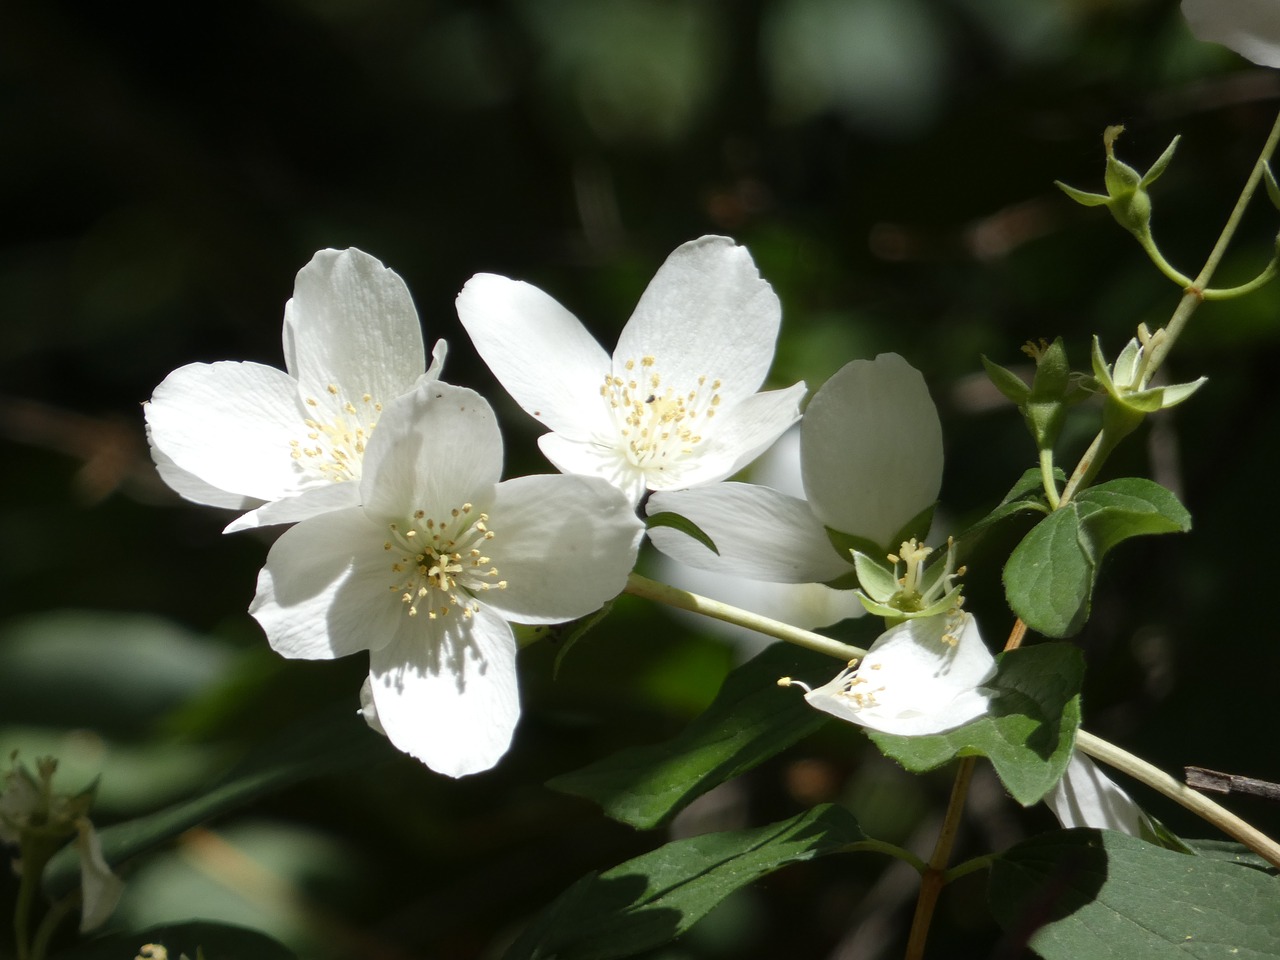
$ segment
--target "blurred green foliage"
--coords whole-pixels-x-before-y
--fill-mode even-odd
[[[241,358],[279,365],[281,312],[295,273],[318,247],[361,246],[407,278],[429,337],[451,341],[448,379],[480,388],[504,419],[509,474],[546,470],[533,443],[537,430],[479,364],[453,314],[453,298],[471,273],[489,270],[538,283],[611,344],[652,272],[677,243],[714,231],[746,243],[785,305],[775,382],[819,384],[850,358],[897,350],[926,373],[943,414],[949,454],[941,520],[958,530],[993,506],[1035,457],[1017,414],[981,376],[978,353],[1015,367],[1023,340],[1062,336],[1076,369],[1085,369],[1093,333],[1114,354],[1140,323],[1162,324],[1178,295],[1107,215],[1074,206],[1051,183],[1101,186],[1103,127],[1126,123],[1118,153],[1143,168],[1180,132],[1179,155],[1153,191],[1155,236],[1177,267],[1194,274],[1228,213],[1280,100],[1280,77],[1190,38],[1173,3],[1162,0],[241,0],[193,6],[9,0],[0,16],[0,440],[8,467],[0,481],[0,749],[61,755],[68,790],[100,775],[100,823],[155,809],[213,779],[255,742],[329,704],[355,701],[365,664],[284,662],[273,656],[245,611],[270,535],[220,536],[227,518],[172,497],[150,470],[139,405],[171,369],[189,362]],[[494,772],[452,783],[408,760],[296,787],[192,834],[138,869],[115,923],[139,927],[188,914],[254,924],[315,957],[486,957],[501,951],[532,914],[581,874],[643,853],[657,843],[540,784],[620,748],[670,737],[713,698],[732,655],[713,638],[628,598],[552,674],[555,651],[538,644],[521,655],[525,714],[512,752]],[[1187,762],[1280,781],[1273,736],[1279,633],[1264,619],[1224,620],[1270,603],[1280,516],[1272,507],[1280,289],[1202,309],[1169,363],[1173,381],[1210,377],[1200,395],[1134,436],[1105,476],[1149,475],[1176,492],[1195,517],[1191,535],[1127,544],[1107,560],[1086,631],[1085,725],[1175,772]],[[873,858],[833,858],[792,868],[730,899],[662,958],[820,956],[858,944],[859,956],[899,955],[915,893],[909,877]],[[676,830],[733,829],[794,815],[816,801],[846,802],[874,835],[927,850],[946,773],[913,779],[879,756],[856,729],[831,726],[676,821]],[[1051,822],[1043,808],[1023,812],[980,772],[960,855],[1002,848]],[[941,953],[987,952],[996,935],[972,880],[948,889],[933,934]],[[1013,531],[970,560],[970,601],[995,645],[1008,622],[998,577]],[[1263,201],[1249,216],[1219,281],[1240,283],[1269,259],[1278,219]],[[1088,407],[1066,426],[1063,460],[1082,449],[1094,425]],[[1280,811],[1243,799],[1233,807],[1275,833]],[[1158,799],[1149,807],[1175,830],[1208,831]],[[855,621],[842,634],[863,642],[872,625]]]

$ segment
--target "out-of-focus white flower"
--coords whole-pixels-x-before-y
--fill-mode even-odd
[[[76,845],[81,865],[81,932],[90,932],[105,923],[117,906],[125,885],[110,869],[103,856],[100,839],[87,818],[80,817],[76,822],[77,835]]]
[[[612,359],[565,308],[533,285],[483,273],[467,282],[457,300],[458,315],[482,358],[520,406],[553,431],[539,438],[542,451],[561,472],[603,477],[637,503],[646,490],[674,490],[721,480],[747,465],[798,419],[804,384],[758,394],[772,361],[780,322],[780,304],[770,285],[761,279],[747,250],[727,238],[708,236],[679,246],[659,269],[622,332]]]
[[[1182,0],[1182,11],[1194,35],[1201,40],[1222,44],[1257,64],[1270,67],[1280,67],[1280,3],[1275,0]]]
[[[236,509],[255,507],[228,526],[227,531],[299,520],[328,510],[357,505],[364,450],[386,403],[414,388],[420,380],[438,378],[446,350],[443,340],[435,344],[432,367],[426,374],[422,330],[408,290],[401,278],[372,257],[355,249],[319,251],[297,276],[293,295],[285,307],[283,341],[286,371],[253,362],[194,363],[175,370],[158,387],[145,409],[148,435],[159,473],[176,492],[195,502]]]
[[[967,613],[910,619],[886,631],[872,645],[863,659],[854,662],[826,685],[806,691],[806,700],[816,708],[844,720],[885,733],[910,737],[946,732],[986,715],[992,696],[981,687],[996,674],[995,661],[981,637],[975,619]],[[786,677],[782,684],[805,685]]]
[[[329,659],[369,649],[371,698],[362,713],[398,747],[439,772],[455,777],[491,768],[507,750],[519,714],[515,641],[509,620],[531,624],[561,623],[589,614],[621,591],[633,566],[643,529],[626,498],[600,478],[554,475],[525,477],[501,482],[502,437],[490,406],[474,391],[435,382],[389,403],[365,454],[359,505],[305,519],[284,533],[270,551],[250,610],[278,652],[292,658]]]
[[[652,495],[645,509],[651,514],[670,511],[688,518],[712,539],[719,554],[674,528],[654,527],[648,534],[659,549],[680,562],[736,576],[785,583],[824,583],[853,572],[851,551],[834,547],[828,528],[889,552],[904,527],[934,504],[940,487],[943,460],[940,422],[922,376],[897,354],[882,354],[873,361],[855,360],[836,373],[812,398],[801,424],[801,459],[805,500],[762,486],[733,482]]]
[[[1141,838],[1153,836],[1154,829],[1148,817],[1130,796],[1103,773],[1089,757],[1077,750],[1073,754],[1063,777],[1044,799],[1064,828],[1085,827],[1114,830]]]

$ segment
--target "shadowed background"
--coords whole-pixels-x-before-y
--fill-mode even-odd
[[[1026,339],[1063,335],[1077,368],[1086,368],[1091,333],[1114,355],[1140,322],[1164,323],[1178,295],[1104,212],[1070,204],[1051,181],[1101,189],[1103,127],[1126,123],[1118,154],[1143,170],[1179,132],[1184,141],[1154,193],[1156,238],[1180,270],[1197,272],[1272,122],[1280,78],[1189,36],[1173,4],[1151,0],[487,0],[246,0],[196,6],[10,1],[0,13],[0,645],[0,749],[61,756],[67,789],[102,774],[95,820],[108,825],[194,792],[251,744],[328,703],[355,702],[365,662],[301,663],[277,659],[245,612],[270,535],[220,536],[227,515],[179,502],[151,471],[139,405],[173,367],[228,358],[281,365],[280,318],[296,272],[318,248],[360,246],[404,276],[429,338],[450,340],[447,379],[485,392],[505,425],[508,475],[549,470],[535,449],[537,426],[507,398],[473,354],[452,305],[468,276],[486,270],[534,282],[566,304],[610,347],[648,279],[677,243],[711,232],[744,242],[783,300],[784,326],[771,384],[820,383],[849,359],[897,350],[925,372],[942,411],[948,452],[942,519],[957,530],[992,506],[1035,456],[1018,416],[980,375],[979,353],[1013,366]],[[657,845],[540,783],[623,746],[672,735],[712,697],[734,656],[721,641],[627,598],[553,673],[546,644],[521,655],[525,714],[512,752],[495,771],[453,783],[404,758],[357,777],[319,779],[210,824],[136,866],[115,923],[123,927],[202,915],[262,927],[311,957],[493,957],[532,914],[577,877]],[[1280,781],[1272,733],[1278,632],[1269,619],[1279,521],[1270,491],[1280,287],[1241,302],[1204,306],[1168,364],[1172,380],[1211,377],[1201,394],[1132,437],[1106,475],[1150,475],[1178,493],[1196,517],[1191,535],[1130,542],[1107,560],[1092,620],[1077,640],[1087,653],[1086,725],[1176,773],[1185,762]],[[864,856],[797,866],[733,897],[662,958],[899,955],[914,899],[913,873]],[[768,823],[821,799],[848,803],[870,834],[928,851],[950,774],[911,778],[873,752],[858,731],[833,725],[681,819],[684,832]],[[1001,848],[1052,821],[1043,807],[1023,812],[980,772],[961,855]],[[998,939],[972,877],[945,894],[934,935],[938,950],[989,952]],[[995,647],[1009,624],[999,596],[999,562],[1022,529],[1010,529],[971,561],[970,601]],[[1247,280],[1271,257],[1278,216],[1257,202],[1218,277],[1225,284]],[[1209,830],[1136,786],[1154,814],[1193,837]],[[1062,460],[1080,452],[1097,421],[1087,408],[1069,426]],[[1275,833],[1280,812],[1246,797],[1229,805]],[[851,621],[835,633],[865,644],[875,625]]]

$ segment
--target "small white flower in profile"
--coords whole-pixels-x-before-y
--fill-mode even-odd
[[[160,384],[145,407],[148,435],[159,473],[176,492],[194,502],[249,511],[228,526],[227,531],[295,521],[326,511],[357,504],[364,450],[385,405],[425,380],[437,379],[446,353],[443,340],[435,345],[431,369],[425,373],[424,345],[418,317],[404,280],[373,257],[354,249],[319,251],[297,275],[293,296],[285,305],[283,340],[286,371],[253,362],[194,363],[175,370]]]
[[[711,538],[719,554],[672,527],[653,527],[648,534],[660,551],[683,563],[741,577],[785,583],[825,583],[853,572],[854,560],[850,545],[882,556],[902,542],[903,529],[932,507],[940,490],[943,459],[940,421],[922,376],[898,354],[882,354],[873,361],[856,360],[843,367],[816,392],[801,421],[800,455],[805,498],[790,496],[768,487],[732,482],[653,495],[646,505],[647,513],[673,512],[690,520]],[[848,544],[837,550],[827,530],[847,535]]]
[[[509,621],[531,624],[565,623],[594,611],[621,591],[633,566],[643,529],[628,500],[600,478],[553,475],[524,477],[500,482],[503,453],[501,434],[490,406],[476,392],[436,381],[388,403],[365,454],[359,505],[307,518],[285,532],[270,550],[251,609],[277,653],[297,659],[330,659],[368,649],[370,654],[369,695],[361,713],[399,749],[454,778],[491,768],[507,750],[519,715],[515,640]]]
[[[978,719],[988,712],[991,695],[981,687],[995,675],[995,661],[982,639],[973,616],[964,613],[906,620],[879,636],[862,660],[854,662],[827,684],[813,689],[787,677],[780,684],[804,686],[806,700],[814,707],[839,718],[884,733],[906,736],[940,734]]]
[[[1129,795],[1103,773],[1091,759],[1077,749],[1073,754],[1064,775],[1044,799],[1064,828],[1085,827],[1114,830],[1141,838],[1148,838],[1155,835],[1154,827],[1145,813]]]
[[[469,280],[456,301],[459,316],[481,357],[520,406],[552,431],[539,439],[541,451],[561,472],[603,477],[637,503],[647,490],[671,490],[719,481],[747,465],[798,419],[804,382],[783,390],[758,393],[772,362],[780,321],[780,304],[770,285],[761,278],[747,250],[724,237],[708,236],[679,246],[656,273],[622,332],[612,358],[565,308],[533,285],[483,273]]]
[[[1182,12],[1197,39],[1223,45],[1257,64],[1269,67],[1280,67],[1280,4],[1273,0],[1182,0]]]

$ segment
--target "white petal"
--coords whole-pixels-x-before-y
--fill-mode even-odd
[[[516,645],[508,623],[482,605],[472,618],[429,621],[422,617],[412,632],[403,633],[397,642],[372,654],[370,678],[377,717],[393,745],[439,772],[455,778],[493,767],[508,749],[520,711],[515,662]]]
[[[419,384],[422,378],[429,380],[438,380],[442,378],[445,361],[447,356],[448,346],[446,340],[440,339],[434,345],[432,351],[432,361],[427,370],[419,380]]]
[[[1182,11],[1194,35],[1201,40],[1222,44],[1257,64],[1270,67],[1280,67],[1280,5],[1271,0],[1182,0]]]
[[[802,421],[802,468],[806,493],[816,515],[830,528],[869,539],[890,550],[898,545],[889,542],[905,524],[936,501],[941,484],[943,457],[940,421],[922,376],[897,354],[882,354],[873,361],[854,360],[839,371],[813,396]]]
[[[500,483],[490,513],[489,527],[496,536],[485,546],[507,587],[475,595],[512,619],[524,623],[556,623],[587,615],[621,592],[634,564],[644,528],[626,497],[599,478],[563,475],[521,477]]]
[[[810,705],[842,719],[886,733],[907,736],[939,734],[977,719],[988,711],[990,696],[980,687],[995,674],[995,663],[970,615],[962,614],[963,624],[948,615],[911,620],[895,626],[878,638],[862,661],[827,684],[805,695]]]
[[[180,468],[161,450],[151,443],[150,451],[158,474],[169,487],[185,499],[199,504],[236,510],[245,510],[261,505],[260,500],[224,491],[210,485],[194,475]],[[147,436],[150,443],[150,429]]]
[[[361,508],[351,508],[304,520],[285,532],[272,547],[258,579],[257,592],[248,610],[263,628],[272,647],[283,656],[301,659],[330,659],[389,644],[405,617],[399,594],[391,589],[399,578],[391,568],[394,558],[384,549],[385,531],[368,518]]]
[[[612,420],[600,391],[611,368],[608,355],[569,311],[535,286],[492,274],[478,274],[469,280],[457,298],[457,312],[476,349],[500,383],[524,410],[553,430],[570,438],[585,440],[612,430]]]
[[[360,714],[370,728],[386,737],[386,732],[378,717],[376,706],[373,701],[372,685],[370,677],[366,677],[361,687],[359,695],[361,707]]]
[[[632,504],[637,504],[646,491],[646,475],[626,458],[621,450],[590,440],[574,440],[557,433],[548,433],[539,438],[539,447],[550,462],[563,473],[600,477],[622,492]]]
[[[285,353],[289,371],[297,380],[303,397],[325,398],[330,384],[336,385],[349,400],[367,393],[384,404],[412,387],[425,368],[422,331],[408,288],[400,277],[375,258],[356,249],[319,251],[297,275],[293,297],[286,309]]]
[[[359,484],[352,482],[332,482],[325,486],[311,488],[296,496],[284,498],[267,503],[243,515],[230,523],[222,532],[229,533],[271,525],[295,522],[336,510],[358,506],[360,499]]]
[[[1045,803],[1049,806],[1064,828],[1087,827],[1120,831],[1136,837],[1150,836],[1152,829],[1146,814],[1127,794],[1098,768],[1089,757],[1077,750],[1073,753],[1063,777],[1045,799]]]
[[[370,516],[395,523],[419,509],[437,517],[470,501],[483,511],[501,474],[503,451],[501,434],[491,407],[476,391],[438,382],[429,382],[386,405],[365,453],[361,488],[362,502]]]
[[[750,468],[749,478],[752,482],[800,499],[804,498],[800,453],[801,430],[797,424],[784,433]]]
[[[294,381],[282,371],[261,364],[242,362],[220,362],[211,364],[191,364],[173,371],[158,387],[144,410],[152,445],[182,471],[212,487],[230,494],[270,501],[300,491],[309,480],[291,456],[290,441],[305,440],[304,417]]]
[[[806,385],[802,382],[784,390],[755,394],[717,415],[713,425],[703,426],[707,433],[705,444],[694,447],[694,453],[674,463],[670,469],[662,473],[648,472],[647,477],[650,488],[656,490],[669,490],[715,482],[737,473],[770,447],[789,427],[801,419],[799,405],[806,391]]]
[[[679,246],[654,275],[621,335],[614,356],[614,374],[622,377],[627,359],[640,363],[645,356],[655,357],[654,369],[679,395],[695,387],[700,376],[723,382],[718,391],[728,406],[757,391],[772,362],[781,316],[780,304],[769,283],[761,279],[749,252],[726,237],[706,236]]]
[[[645,506],[648,515],[671,511],[687,518],[711,538],[719,552],[718,556],[688,535],[669,527],[650,528],[649,537],[661,551],[682,563],[758,580],[792,583],[823,582],[851,572],[852,560],[842,559],[806,502],[764,487],[740,483],[722,483],[688,490],[654,494]]]
[[[124,884],[110,869],[103,856],[100,839],[88,819],[81,817],[76,821],[77,833],[76,844],[81,866],[81,915],[80,932],[85,933],[96,929],[106,922],[115,909],[123,891]]]

